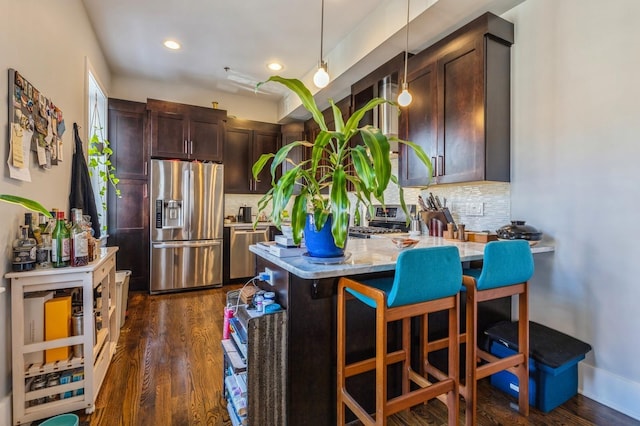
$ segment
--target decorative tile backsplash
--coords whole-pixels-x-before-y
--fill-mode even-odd
[[[510,223],[510,183],[498,182],[471,182],[473,183],[438,185],[434,185],[422,190],[418,188],[404,188],[405,201],[410,204],[418,204],[418,195],[422,194],[423,198],[431,192],[439,197],[449,208],[456,223],[465,223],[466,229],[479,231],[484,230],[494,231],[506,224]],[[225,216],[238,214],[240,206],[252,206],[253,214],[257,214],[257,204],[262,195],[246,194],[226,194],[225,199]],[[390,204],[400,203],[397,188],[392,182],[385,192],[385,201]],[[473,208],[480,205],[483,212],[482,216],[471,215]],[[392,162],[393,173],[397,175],[397,157]],[[355,197],[351,196],[352,205],[355,204]]]
[[[494,231],[506,224],[510,223],[510,183],[500,182],[469,182],[471,183],[457,184],[434,185],[422,190],[418,188],[404,188],[404,197],[406,202],[412,204],[418,204],[418,195],[428,196],[430,191],[441,200],[449,208],[456,223],[464,223],[467,230],[481,231],[485,230]],[[397,188],[392,182],[385,192],[385,201],[389,203],[400,203]],[[469,214],[471,209],[469,204],[477,205],[481,203],[483,216],[476,216]],[[392,172],[397,175],[398,160],[392,158]]]

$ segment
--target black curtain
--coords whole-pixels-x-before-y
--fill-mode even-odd
[[[75,145],[72,163],[71,185],[69,199],[69,217],[71,220],[71,209],[76,208],[82,209],[84,215],[90,215],[95,238],[100,238],[100,224],[90,177],[88,168],[83,151],[83,145],[79,136],[77,123],[73,123],[74,133],[74,139]]]

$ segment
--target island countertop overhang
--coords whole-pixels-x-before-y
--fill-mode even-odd
[[[362,239],[352,238],[348,240],[345,254],[349,257],[343,263],[335,264],[323,264],[311,263],[305,256],[285,257],[279,257],[272,254],[266,249],[256,245],[249,246],[249,250],[253,253],[297,276],[304,279],[318,279],[360,274],[390,271],[394,270],[398,256],[401,251],[390,242],[391,235],[376,238]],[[415,247],[455,246],[459,248],[461,262],[482,260],[484,252],[485,243],[467,242],[445,239],[441,237],[420,236],[416,238],[420,241]],[[542,241],[532,247],[533,254],[555,251],[552,244]]]

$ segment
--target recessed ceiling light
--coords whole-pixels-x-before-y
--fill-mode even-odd
[[[167,40],[163,43],[165,47],[166,47],[173,50],[177,50],[181,48],[181,45],[177,42],[173,40]]]
[[[282,64],[276,62],[272,62],[267,65],[267,66],[270,70],[275,71],[279,71],[283,69],[283,68]]]

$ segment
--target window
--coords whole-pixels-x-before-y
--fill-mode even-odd
[[[88,147],[94,133],[102,141],[107,139],[107,97],[103,88],[95,76],[95,74],[87,59],[87,104],[88,108],[87,115],[88,119],[87,134]],[[106,158],[101,156],[93,161],[90,154],[89,159],[92,186],[93,188],[100,223],[101,237],[106,237],[108,233],[106,212],[107,204],[107,198],[109,187],[101,176],[108,171],[104,165]],[[91,166],[92,163],[98,165]]]

